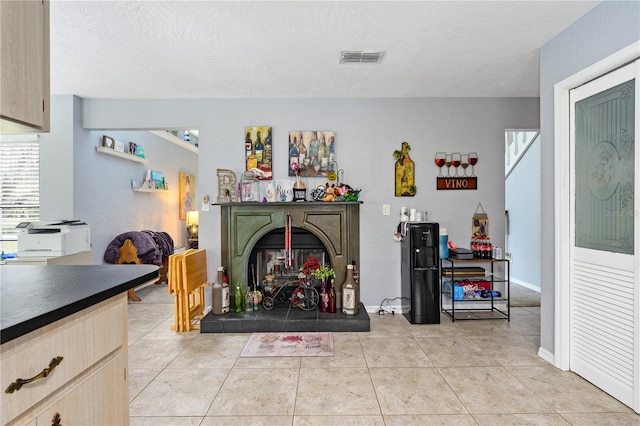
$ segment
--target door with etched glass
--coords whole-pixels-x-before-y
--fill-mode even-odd
[[[631,64],[571,91],[572,132],[571,137],[571,202],[572,234],[570,288],[570,369],[630,406],[634,405],[634,389],[638,392],[638,378],[640,374],[638,363],[638,323],[639,299],[637,261],[634,254],[638,252],[635,218],[637,183],[635,139],[636,129],[636,65]]]

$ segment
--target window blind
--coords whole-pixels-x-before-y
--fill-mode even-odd
[[[0,141],[0,225],[1,229],[0,244],[1,250],[6,253],[12,253],[17,252],[17,231],[16,226],[21,222],[39,220],[39,143],[37,135],[3,135]]]

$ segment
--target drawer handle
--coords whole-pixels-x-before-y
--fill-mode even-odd
[[[20,389],[24,385],[48,376],[53,370],[56,367],[60,364],[63,359],[64,358],[60,356],[56,356],[58,357],[53,358],[49,364],[50,365],[37,375],[29,379],[21,379],[19,378],[8,387],[5,391],[5,393],[12,393]]]

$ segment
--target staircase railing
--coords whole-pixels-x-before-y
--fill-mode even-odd
[[[535,129],[527,130],[518,129],[516,130],[505,130],[505,180],[531,145],[533,141],[539,137],[540,131]]]

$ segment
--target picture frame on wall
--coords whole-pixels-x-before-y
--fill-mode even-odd
[[[150,176],[151,182],[153,183],[153,187],[156,189],[167,189],[167,187],[165,178],[164,173],[160,171],[156,171],[152,170]]]
[[[179,171],[179,220],[186,220],[186,212],[197,209],[195,197],[196,193],[196,179],[195,174],[187,171]]]
[[[296,168],[301,176],[313,177],[320,176],[327,177],[330,171],[334,171],[335,163],[335,132],[331,131],[316,131],[289,131],[289,176],[296,176]]]
[[[139,144],[137,144],[135,150],[135,155],[140,158],[145,158],[145,154],[144,151],[143,146]]]
[[[124,153],[125,151],[125,146],[124,142],[116,140],[114,144],[114,150],[118,152]]]
[[[272,137],[272,126],[251,126],[245,128],[245,152],[246,170],[255,172],[257,180],[273,180],[272,165],[273,154]]]
[[[111,137],[104,135],[102,137],[102,146],[105,147],[112,149],[116,148],[115,147],[115,140]]]

